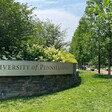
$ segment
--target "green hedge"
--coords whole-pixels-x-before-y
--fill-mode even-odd
[[[42,61],[49,61],[64,62],[68,62],[77,63],[76,59],[75,58],[72,54],[68,52],[63,49],[57,49],[53,46],[44,48],[45,47],[36,44],[30,45],[29,44],[24,47],[24,48],[14,55],[10,54],[8,54],[8,52],[2,55],[1,58],[3,60],[27,60]],[[9,55],[6,55],[7,54]]]

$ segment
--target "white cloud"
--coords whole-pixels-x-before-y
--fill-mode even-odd
[[[57,1],[53,0],[32,0],[31,2],[41,3],[42,5],[42,3],[47,4],[57,3]],[[30,1],[28,0],[27,0],[25,1]]]
[[[28,0],[14,0],[21,3],[28,3]]]
[[[82,3],[71,4],[67,6],[69,6],[76,9],[80,9],[85,8],[86,4],[86,2],[80,2]]]
[[[39,18],[42,20],[50,19],[54,24],[60,24],[60,25],[62,29],[63,30],[67,29],[67,36],[65,37],[66,41],[71,41],[73,34],[75,30],[78,25],[79,19],[80,19],[80,14],[82,15],[80,11],[80,9],[82,9],[84,5],[83,3],[69,4],[65,4],[64,6],[64,3],[61,7],[60,5],[58,6],[62,8],[58,9],[60,8],[54,9],[53,10],[50,6],[52,6],[52,4],[54,4],[60,1],[58,0],[15,0],[20,2],[23,3],[29,3],[30,5],[32,4],[38,6],[36,7],[41,7],[41,9],[37,10],[34,11],[34,12],[37,16]],[[45,9],[47,8],[45,8],[49,3],[50,5],[49,8]],[[79,15],[79,16],[75,16],[76,14]],[[57,8],[57,5],[56,6]],[[68,11],[65,11],[66,10]]]
[[[31,3],[35,2],[37,4],[52,4],[57,3],[57,1],[51,0],[15,0],[20,2],[23,3]]]
[[[46,21],[44,20],[49,19],[55,24],[60,24],[62,29],[62,30],[67,29],[67,35],[65,39],[67,41],[71,41],[71,39],[76,28],[78,24],[80,18],[76,16],[74,16],[74,15],[70,13],[65,11],[66,10],[60,9],[50,9],[46,10],[35,10],[34,13],[38,15],[36,16],[40,18],[40,19]]]

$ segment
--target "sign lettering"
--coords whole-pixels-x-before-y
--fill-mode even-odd
[[[70,63],[66,63],[52,62],[45,62],[29,61],[0,61],[0,76],[21,76],[36,75],[53,75],[60,74],[58,75],[65,74],[73,74],[73,69],[74,64]]]

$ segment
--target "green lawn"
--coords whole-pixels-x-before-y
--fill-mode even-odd
[[[70,89],[47,95],[41,96],[27,97],[15,99],[4,100],[0,100],[0,112],[112,112],[112,78],[108,78],[107,76],[103,75],[99,75],[92,72],[82,71],[81,70],[80,74],[82,81],[82,83],[78,86]]]

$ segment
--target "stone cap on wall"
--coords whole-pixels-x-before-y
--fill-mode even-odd
[[[68,74],[74,74],[76,70],[76,68],[75,64],[71,63],[57,62],[46,62],[30,61],[17,61],[1,60],[0,63],[0,76],[29,76],[44,75],[59,75],[63,74],[61,75]]]

